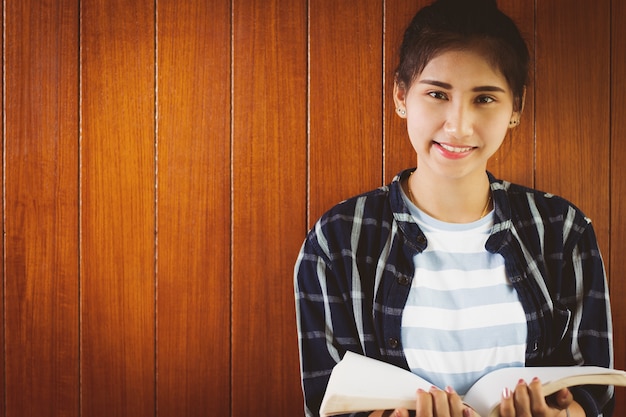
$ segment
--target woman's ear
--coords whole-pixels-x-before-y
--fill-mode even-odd
[[[403,83],[396,81],[394,83],[393,96],[396,112],[401,118],[406,118],[406,95],[407,91]]]

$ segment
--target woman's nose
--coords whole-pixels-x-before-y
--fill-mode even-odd
[[[451,106],[451,107],[447,115],[444,127],[445,133],[457,139],[467,137],[473,135],[473,116],[470,109],[462,105]]]

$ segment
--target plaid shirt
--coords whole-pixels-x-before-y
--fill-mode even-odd
[[[414,274],[414,256],[426,248],[427,240],[403,202],[400,182],[410,174],[409,170],[401,173],[388,185],[342,202],[321,217],[307,236],[295,266],[295,296],[300,348],[302,382],[307,416],[316,416],[332,369],[348,350],[378,359],[408,369],[401,342],[401,318]],[[495,208],[493,229],[485,248],[504,257],[507,274],[516,290],[526,313],[528,332],[525,366],[591,365],[613,367],[612,334],[609,300],[604,267],[591,222],[577,208],[562,198],[499,180],[488,174]],[[571,388],[575,398],[585,409],[587,415],[611,415],[613,406],[613,387],[590,387]]]

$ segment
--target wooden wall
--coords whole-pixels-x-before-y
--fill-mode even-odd
[[[388,182],[396,172],[415,163],[401,120],[394,115],[391,93],[396,47],[406,22],[426,0],[371,0],[356,2],[329,0],[6,0],[2,2],[2,132],[2,274],[0,322],[0,417],[46,416],[294,416],[302,413],[292,289],[292,266],[307,229],[322,212],[341,199]],[[534,65],[522,125],[509,137],[489,168],[501,177],[561,194],[575,202],[593,219],[610,276],[614,305],[616,366],[626,368],[625,208],[620,197],[626,190],[626,100],[626,4],[615,0],[542,0],[535,2],[499,1],[517,19],[532,46]],[[617,416],[626,412],[623,389],[619,391]]]

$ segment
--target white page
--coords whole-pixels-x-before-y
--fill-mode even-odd
[[[500,402],[502,390],[506,387],[513,390],[520,379],[524,379],[529,384],[535,376],[539,378],[544,388],[544,395],[549,395],[565,387],[592,383],[609,385],[610,384],[623,385],[626,381],[626,375],[623,371],[591,366],[571,366],[569,367],[543,367],[505,368],[494,371],[478,380],[470,389],[464,397],[464,401],[471,406],[481,415],[487,417],[490,413]]]
[[[411,372],[387,363],[348,351],[342,360],[333,370],[320,411],[321,416],[352,411],[361,411],[402,408],[415,409],[416,393],[418,387],[428,391],[432,385]],[[336,392],[341,394],[342,399],[332,394]]]

